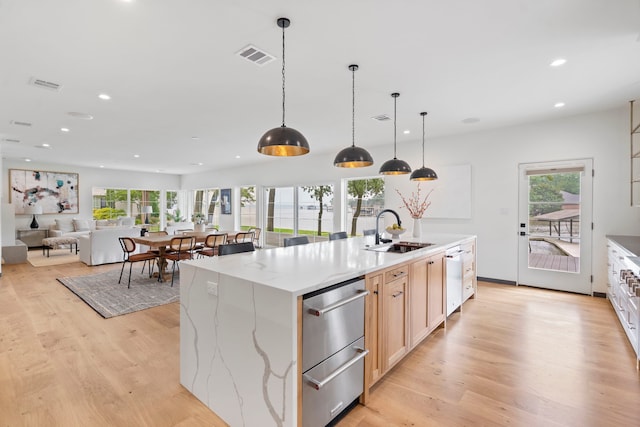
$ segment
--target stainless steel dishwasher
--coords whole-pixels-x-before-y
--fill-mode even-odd
[[[368,295],[363,278],[356,278],[303,296],[302,337],[302,370],[303,374],[302,397],[302,420],[305,427],[325,426],[353,402],[363,392],[364,378],[364,358],[368,352],[364,347],[364,297]]]

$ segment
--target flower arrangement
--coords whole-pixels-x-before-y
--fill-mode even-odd
[[[422,218],[423,214],[428,208],[431,204],[431,201],[428,201],[429,196],[433,191],[433,189],[429,191],[423,199],[421,199],[421,189],[419,183],[417,187],[417,192],[412,192],[408,200],[402,195],[397,188],[396,191],[402,199],[404,206],[401,206],[400,209],[405,208],[407,209],[413,219],[417,219]]]

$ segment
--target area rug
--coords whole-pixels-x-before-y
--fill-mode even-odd
[[[104,318],[109,318],[179,301],[179,281],[177,272],[173,287],[169,286],[171,281],[159,283],[156,278],[150,278],[146,274],[140,274],[139,267],[135,266],[131,279],[131,287],[127,289],[128,265],[123,275],[122,283],[118,284],[120,269],[111,270],[103,273],[85,276],[57,278],[57,280],[83,300]]]
[[[32,250],[27,252],[27,259],[30,264],[35,267],[40,267],[65,264],[81,261],[78,254],[72,253],[67,249],[50,250],[50,256],[42,255],[42,250]]]

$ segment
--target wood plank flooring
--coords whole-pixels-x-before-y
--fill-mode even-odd
[[[375,386],[369,407],[357,407],[338,423],[341,427],[370,426],[640,426],[640,378],[635,368],[635,356],[607,300],[532,288],[480,283],[479,298],[465,303],[462,314],[453,313],[444,329],[439,329]],[[28,264],[3,265],[0,292],[0,426],[222,426],[226,425],[179,384],[179,307],[176,303],[104,320],[54,278],[58,277],[91,274],[120,266],[89,267],[76,263],[67,265],[35,268]]]

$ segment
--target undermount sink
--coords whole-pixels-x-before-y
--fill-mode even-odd
[[[365,247],[366,250],[381,252],[401,253],[405,253],[431,246],[434,244],[432,243],[406,242],[401,241],[397,243],[385,244]]]

